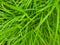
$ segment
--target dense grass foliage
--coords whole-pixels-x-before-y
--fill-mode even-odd
[[[60,0],[0,0],[0,45],[60,45]]]

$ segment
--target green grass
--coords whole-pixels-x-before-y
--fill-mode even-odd
[[[0,0],[0,45],[60,45],[60,0]]]

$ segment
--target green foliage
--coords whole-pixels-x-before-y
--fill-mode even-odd
[[[59,4],[60,0],[0,0],[0,45],[60,45],[60,2]]]

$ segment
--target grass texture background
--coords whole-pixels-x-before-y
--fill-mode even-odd
[[[60,0],[0,0],[0,45],[60,45]]]

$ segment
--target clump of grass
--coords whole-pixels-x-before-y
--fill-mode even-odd
[[[0,3],[0,45],[60,45],[60,7],[59,4],[60,6],[59,2],[60,2],[59,0],[1,0]]]

